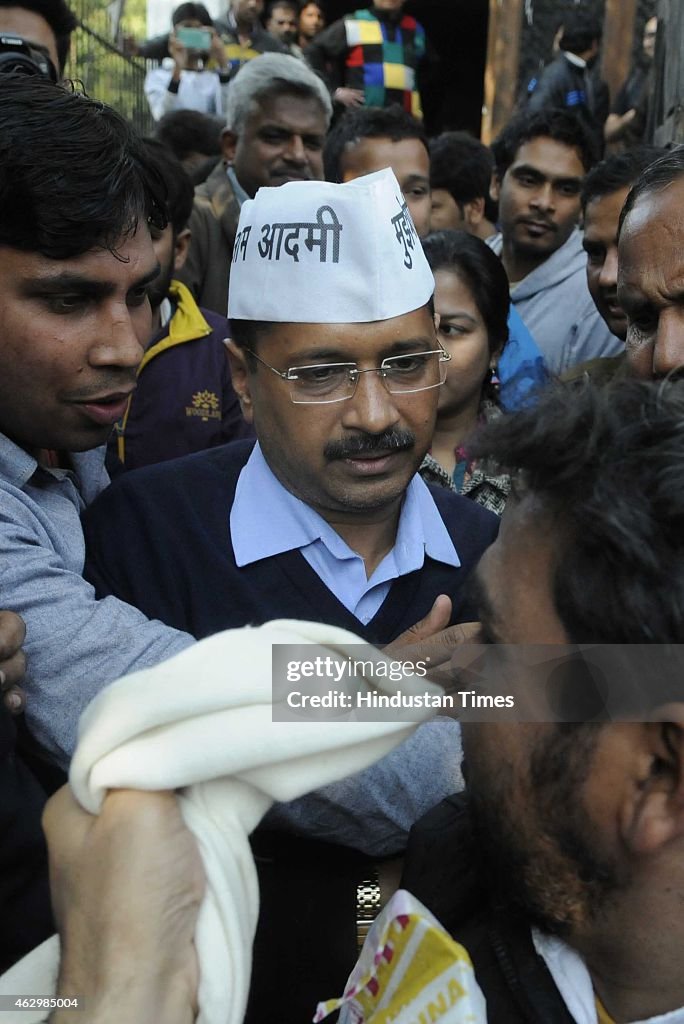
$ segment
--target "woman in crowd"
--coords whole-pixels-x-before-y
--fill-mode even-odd
[[[501,414],[496,387],[496,366],[508,337],[509,287],[507,277],[500,260],[480,239],[461,231],[444,231],[430,234],[422,244],[435,277],[435,311],[440,316],[439,341],[451,355],[446,381],[440,392],[437,422],[431,452],[421,467],[421,473],[428,482],[443,484],[467,496],[498,514],[502,513],[510,487],[509,478],[474,463],[468,456],[467,441],[477,425]]]

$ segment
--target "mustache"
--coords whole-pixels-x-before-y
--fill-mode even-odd
[[[558,230],[558,226],[553,222],[544,217],[521,217],[517,219],[517,223],[522,224],[530,224],[541,225],[550,230],[555,232]]]
[[[365,433],[356,435],[337,441],[329,442],[324,449],[324,457],[330,461],[349,458],[362,457],[411,449],[415,445],[416,439],[415,434],[408,430],[391,430],[376,434]]]
[[[120,375],[103,377],[96,383],[70,392],[64,396],[65,400],[71,402],[87,402],[99,396],[106,394],[117,394],[130,391],[137,386],[137,378],[134,370],[129,373],[125,372]]]

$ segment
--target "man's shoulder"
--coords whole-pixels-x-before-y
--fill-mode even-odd
[[[236,232],[240,214],[240,208],[222,162],[216,168],[205,182],[196,187],[189,225],[194,243],[198,237],[219,239],[225,236],[232,240]],[[182,270],[178,276],[182,278]]]
[[[542,295],[546,304],[550,292],[566,290],[570,292],[579,287],[590,297],[586,283],[586,258],[583,251],[581,234],[576,227],[566,241],[514,287],[511,293],[511,298],[514,303]]]
[[[212,335],[206,337],[216,336],[221,342],[229,337],[229,322],[227,318],[218,313],[203,306],[198,306],[199,312],[206,321],[212,331]]]
[[[274,52],[288,54],[288,47],[264,28],[258,27],[253,36],[252,41],[252,45],[254,49],[262,53]]]
[[[488,543],[494,540],[498,532],[500,520],[497,516],[469,498],[432,483],[425,483],[448,530],[457,541],[458,554],[471,545],[477,548],[484,539]]]
[[[226,201],[234,199],[234,193],[228,177],[226,173],[226,168],[223,161],[220,160],[205,181],[196,186],[194,196],[196,205],[198,201],[211,202],[218,193]]]
[[[185,495],[189,501],[201,501],[215,486],[226,492],[234,487],[255,443],[253,439],[237,441],[130,471],[117,477],[108,490],[105,500],[125,496],[129,499],[147,504],[159,505],[169,500],[169,495],[180,496]],[[173,508],[169,508],[169,513],[173,514]]]

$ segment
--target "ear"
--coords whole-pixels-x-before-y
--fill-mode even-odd
[[[222,157],[226,163],[231,164],[234,162],[238,141],[238,136],[233,132],[228,129],[224,129],[221,134],[220,140]]]
[[[186,228],[176,236],[174,254],[174,270],[179,271],[184,265],[187,258],[191,237],[190,229]]]
[[[485,201],[484,197],[478,197],[464,205],[464,210],[465,220],[468,225],[473,228],[477,227],[482,221],[484,217],[485,207]]]
[[[250,385],[250,375],[246,359],[246,353],[230,339],[224,339],[231,375],[233,387],[238,397],[244,418],[248,423],[253,423],[253,409]]]
[[[490,197],[494,202],[498,202],[500,198],[501,186],[502,180],[495,170],[492,175],[490,186]]]
[[[636,856],[654,856],[669,844],[684,839],[684,704],[674,703],[658,709],[653,717],[660,720],[635,725],[635,729],[640,730],[634,750],[635,778],[634,796],[623,809],[623,833],[628,846]]]

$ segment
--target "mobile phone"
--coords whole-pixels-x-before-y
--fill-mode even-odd
[[[207,53],[210,51],[212,39],[212,31],[207,28],[179,27],[176,31],[175,35],[178,43],[187,49]]]

